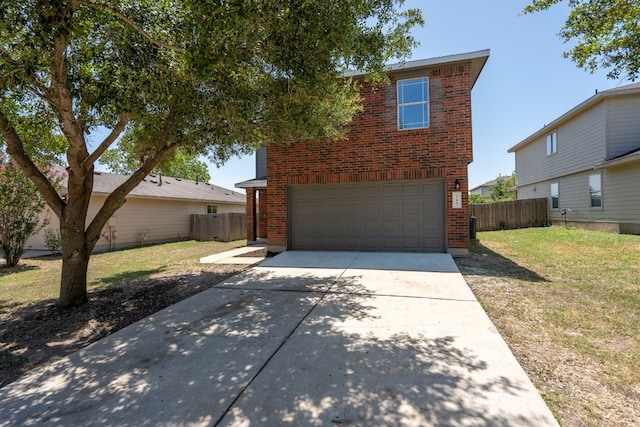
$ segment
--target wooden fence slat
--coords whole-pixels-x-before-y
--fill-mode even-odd
[[[225,242],[242,239],[246,238],[246,213],[225,213],[223,214],[193,214],[191,217],[190,238],[199,241],[212,241],[212,240]]]
[[[473,204],[469,205],[469,215],[476,217],[476,231],[492,231],[504,229],[511,229],[535,227],[543,227],[549,225],[548,214],[548,202],[547,198],[538,198],[536,199],[530,199],[484,204]]]

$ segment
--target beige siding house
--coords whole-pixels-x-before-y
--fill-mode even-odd
[[[244,194],[207,183],[154,175],[150,175],[126,197],[126,202],[113,216],[103,231],[103,235],[97,243],[94,251],[99,252],[146,244],[185,240],[189,238],[190,226],[190,218],[192,214],[220,213],[245,213],[246,198]],[[96,172],[94,180],[94,187],[87,216],[89,221],[95,216],[110,192],[126,180],[128,176]],[[44,230],[28,239],[25,249],[45,251]],[[51,215],[51,222],[47,228],[57,230],[59,225],[55,215]],[[108,236],[116,236],[112,241]]]
[[[640,234],[640,82],[601,92],[596,94],[513,147],[508,151],[515,153],[518,199],[524,199],[545,197],[549,199],[550,217],[553,223],[567,223],[575,226],[626,233]]]

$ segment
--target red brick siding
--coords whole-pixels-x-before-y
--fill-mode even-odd
[[[247,241],[251,242],[256,240],[256,190],[253,188],[246,188],[246,213]]]
[[[259,190],[258,193],[258,237],[263,238],[267,237],[267,190]]]
[[[333,143],[319,143],[309,148],[305,143],[298,143],[288,147],[279,147],[272,144],[267,147],[268,211],[268,240],[270,246],[287,247],[286,225],[287,221],[287,184],[329,183],[438,178],[445,179],[447,235],[447,248],[468,248],[467,167],[472,158],[470,64],[424,70],[429,79],[430,115],[430,127],[425,129],[397,130],[396,76],[391,76],[392,83],[376,92],[365,86],[362,90],[364,101],[364,110],[353,118],[347,140]],[[455,179],[460,179],[463,198],[462,209],[452,209],[452,194]]]

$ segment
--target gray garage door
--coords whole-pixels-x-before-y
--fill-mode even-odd
[[[289,187],[289,224],[290,248],[301,250],[342,250],[445,252],[444,189],[442,180],[412,180],[346,184],[299,185]]]

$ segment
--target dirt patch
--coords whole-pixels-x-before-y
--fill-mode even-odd
[[[268,252],[266,248],[262,248],[254,251],[237,255],[233,256],[236,257],[269,257],[273,256],[273,254]]]
[[[248,267],[240,265],[214,265],[205,270],[155,277],[151,279],[128,282],[121,285],[90,292],[88,302],[81,306],[63,310],[56,306],[53,300],[44,301],[33,305],[8,310],[0,315],[0,387],[13,382],[24,374],[43,364],[57,360],[166,307],[205,290]]]

